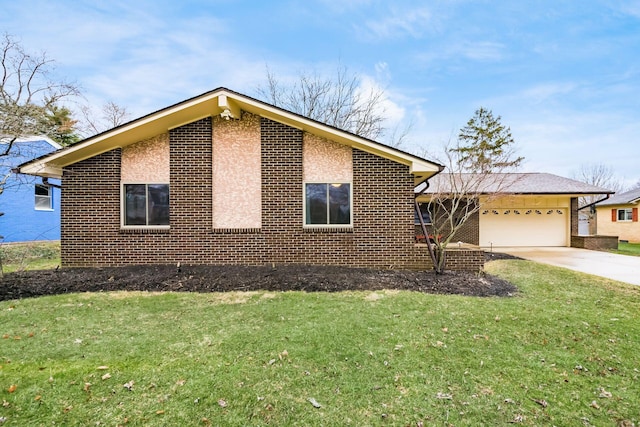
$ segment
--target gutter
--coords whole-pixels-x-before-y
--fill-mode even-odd
[[[42,177],[42,185],[46,187],[51,187],[59,189],[63,188],[62,187],[61,185],[57,184],[50,183],[48,177]],[[19,167],[17,168],[13,168],[9,171],[14,174],[21,174]]]
[[[607,194],[603,199],[599,200],[596,201],[581,207],[577,209],[579,211],[586,208],[591,207],[610,198],[611,194]]]

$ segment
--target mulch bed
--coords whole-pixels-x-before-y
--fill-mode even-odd
[[[454,294],[485,297],[492,296],[508,297],[518,292],[516,287],[505,280],[486,274],[447,271],[439,276],[431,271],[409,271],[368,269],[327,266],[291,265],[267,266],[180,266],[153,265],[104,268],[75,268],[54,270],[29,271],[6,274],[0,279],[0,301],[40,296],[79,292],[126,291],[172,291],[201,292],[254,291],[274,291],[335,292],[349,290],[365,291],[370,290],[394,289],[439,294]],[[503,254],[487,254],[487,260],[513,258]]]

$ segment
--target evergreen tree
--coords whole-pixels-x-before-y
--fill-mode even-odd
[[[481,107],[460,131],[457,146],[451,149],[452,153],[456,154],[459,168],[468,173],[489,173],[519,166],[524,157],[512,158],[514,141],[510,128],[503,125],[500,116],[494,117],[491,111]]]

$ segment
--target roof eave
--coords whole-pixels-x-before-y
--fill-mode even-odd
[[[243,110],[328,139],[407,165],[417,181],[435,175],[444,169],[441,165],[368,139],[347,132],[224,88],[220,88],[160,110],[87,139],[50,155],[21,165],[20,172],[35,175],[61,173],[64,167],[117,148],[121,148],[131,144],[198,120],[220,114],[227,119],[239,119]],[[56,175],[46,175],[50,177],[61,177]]]

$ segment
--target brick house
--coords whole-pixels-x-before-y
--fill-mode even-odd
[[[414,188],[443,169],[438,164],[284,110],[222,87],[150,114],[20,166],[22,173],[62,179],[61,257],[63,267],[98,266],[120,266],[130,264],[242,264],[251,265],[295,263],[405,269],[431,268],[427,250],[414,242]],[[477,270],[483,264],[479,256],[451,255],[450,268]]]

